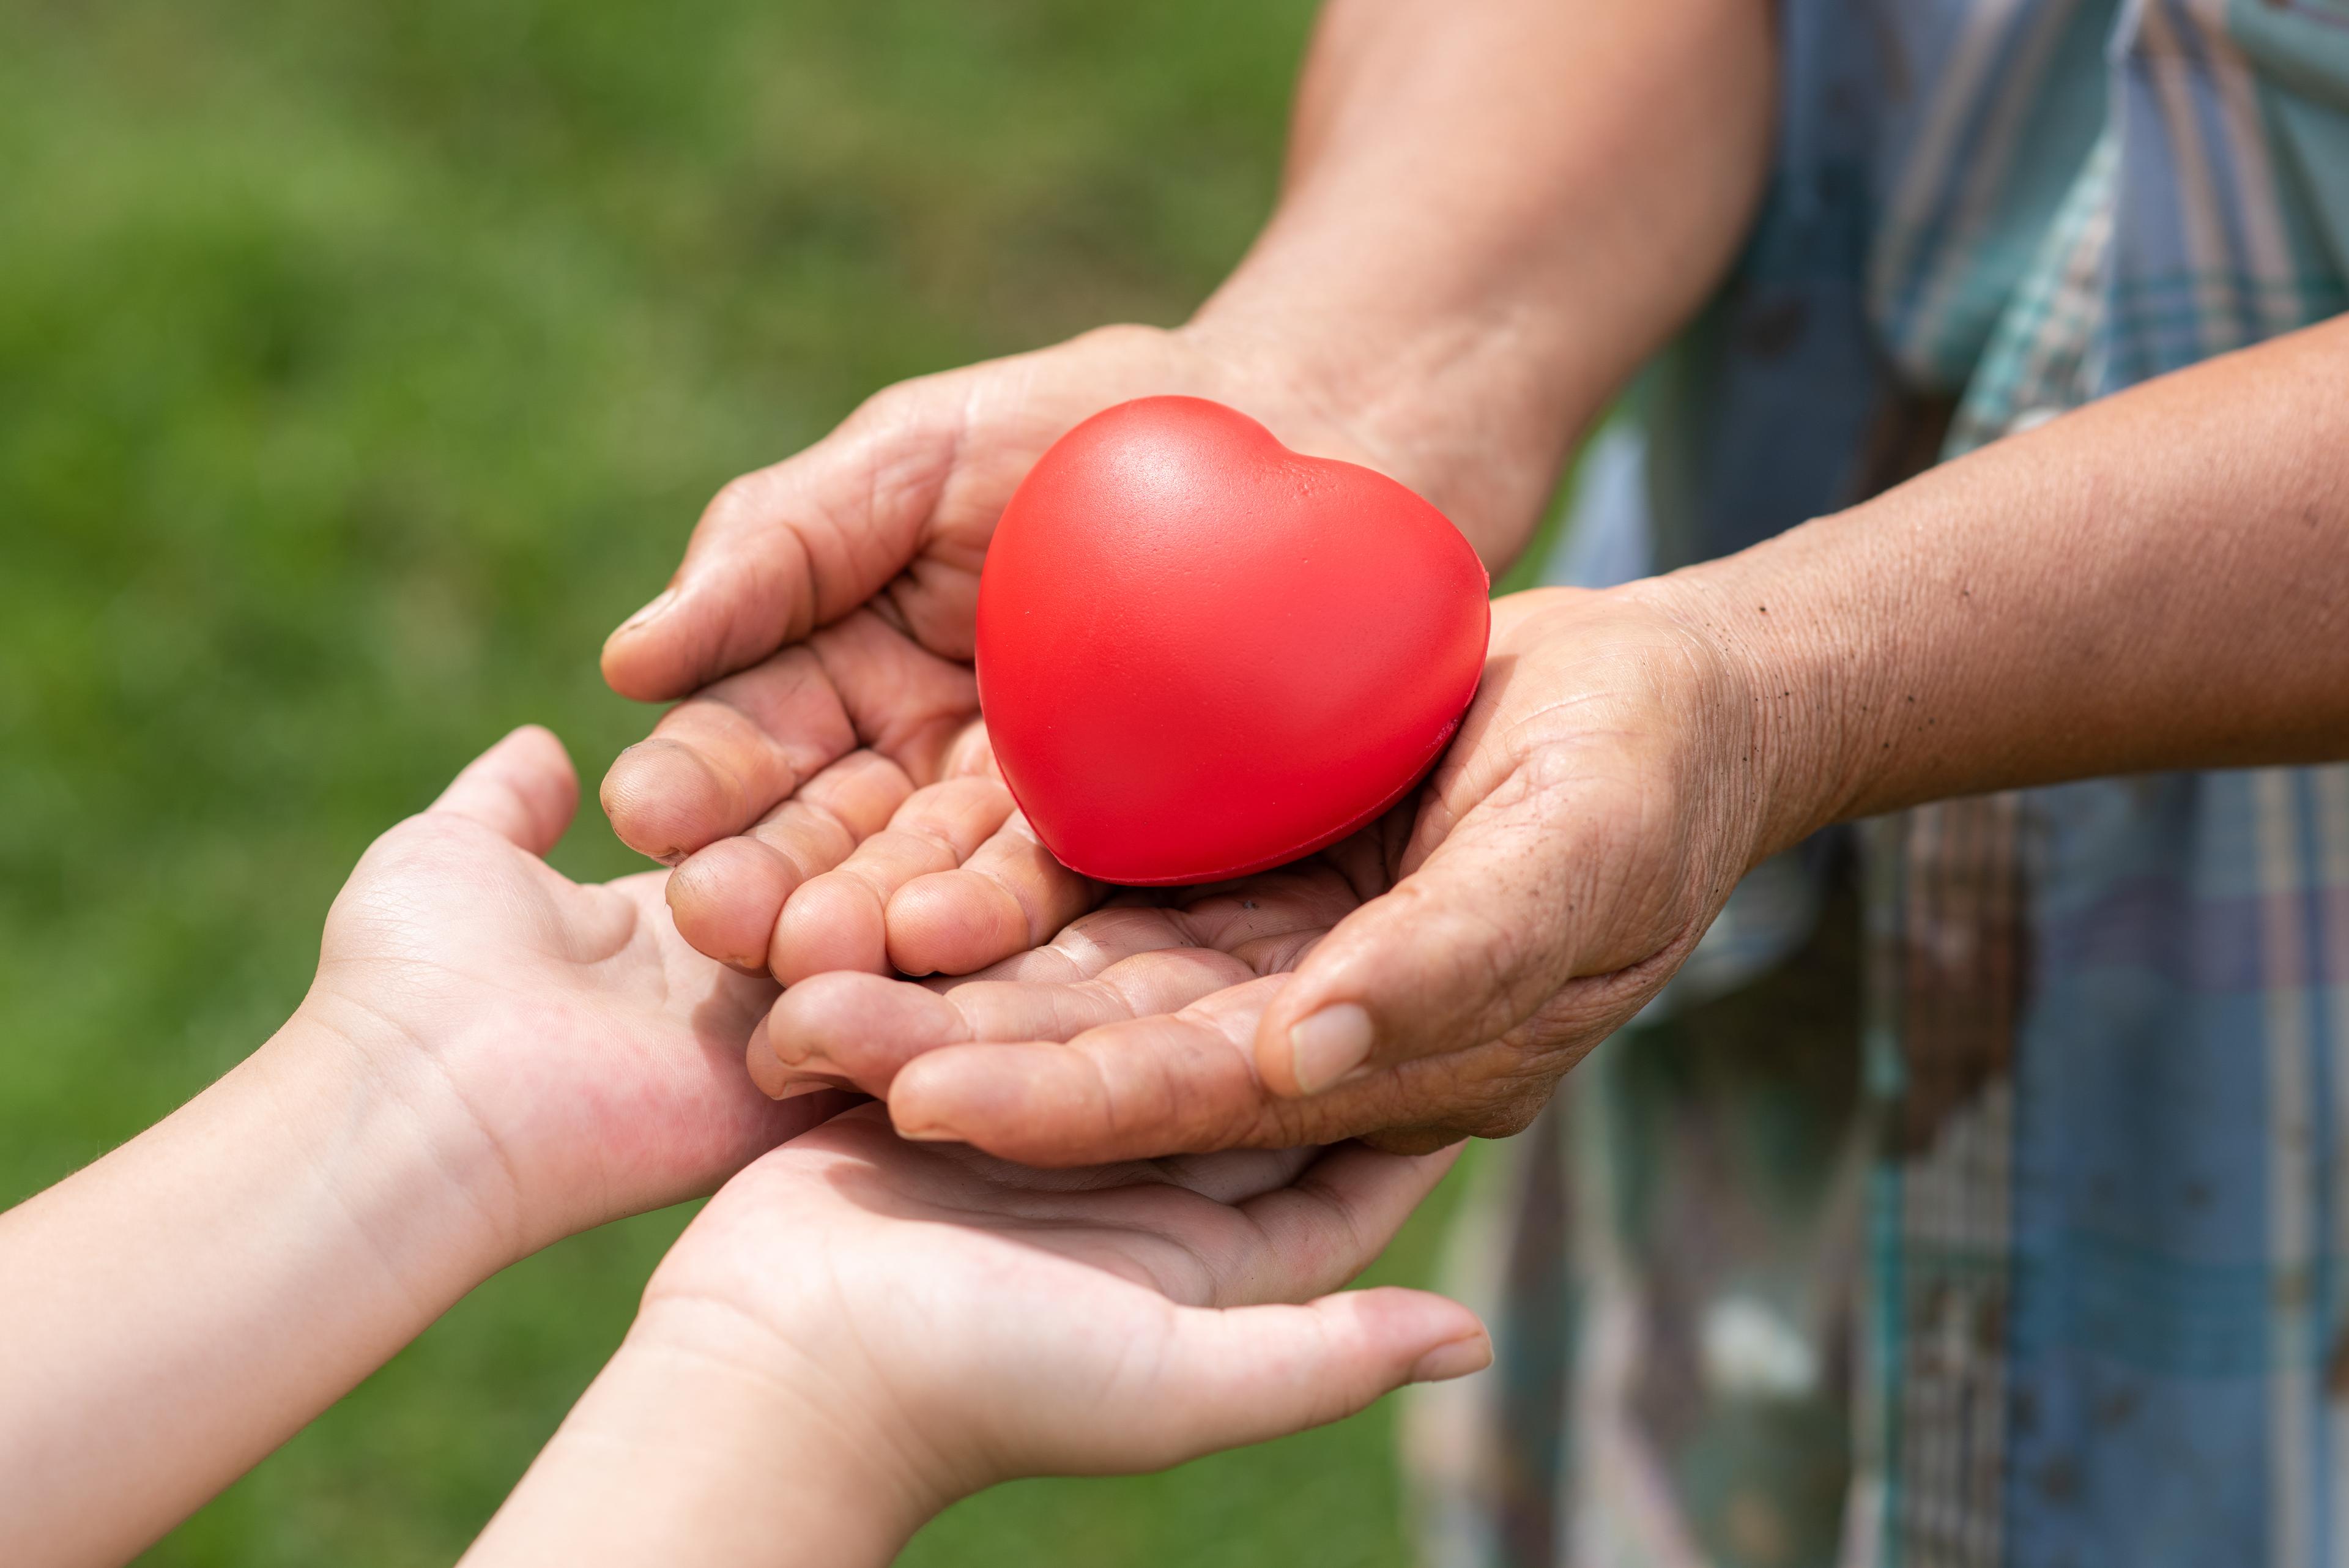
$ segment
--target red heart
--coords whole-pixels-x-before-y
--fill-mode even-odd
[[[1158,396],[1121,404],[1078,425],[1046,452],[1007,504],[986,556],[977,608],[977,662],[982,707],[1000,771],[1040,840],[1065,865],[1117,884],[1172,884],[1220,879],[1292,860],[1349,834],[1392,805],[1426,772],[1455,729],[1479,682],[1489,632],[1488,579],[1475,552],[1440,512],[1401,484],[1361,466],[1297,454],[1249,417],[1205,399]]]

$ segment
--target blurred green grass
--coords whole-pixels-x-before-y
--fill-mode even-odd
[[[593,660],[602,633],[662,582],[702,501],[726,477],[788,453],[885,382],[1119,319],[1176,320],[1237,256],[1271,199],[1287,90],[1310,15],[1308,0],[1214,0],[1139,8],[1081,0],[434,1],[389,5],[0,0],[0,1203],[47,1185],[164,1113],[260,1041],[300,995],[326,903],[364,843],[515,722],[552,723],[591,779],[649,718],[602,689]],[[644,1275],[684,1216],[669,1212],[576,1239],[502,1276],[148,1559],[158,1564],[406,1563],[453,1558],[619,1337]],[[1026,1483],[970,1502],[925,1533],[916,1563],[1369,1564],[1403,1562],[1384,1410],[1300,1438],[1133,1482]],[[555,856],[575,876],[632,868],[592,808]],[[1430,1212],[1381,1267],[1385,1279],[1424,1277],[1439,1216]]]

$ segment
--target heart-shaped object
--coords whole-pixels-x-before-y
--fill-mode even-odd
[[[1156,396],[1115,406],[1076,426],[1043,454],[1009,503],[988,549],[976,612],[979,700],[1002,774],[1041,842],[1068,867],[1107,882],[1152,885],[1207,881],[1245,874],[1301,857],[1363,826],[1403,795],[1430,767],[1458,724],[1480,678],[1489,632],[1488,578],[1473,549],[1441,512],[1401,484],[1359,465],[1297,454],[1249,417],[1206,399]]]

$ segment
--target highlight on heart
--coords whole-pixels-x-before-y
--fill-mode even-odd
[[[1246,414],[1201,398],[1154,397],[1124,402],[1085,420],[1046,451],[1012,494],[989,542],[976,611],[976,668],[981,712],[1004,783],[1042,846],[1072,870],[1106,882],[1143,885],[1209,882],[1297,860],[1364,826],[1419,782],[1456,728],[1481,676],[1490,619],[1485,571],[1472,547],[1437,510],[1399,483],[1361,465],[1292,452]]]

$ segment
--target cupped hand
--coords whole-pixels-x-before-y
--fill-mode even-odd
[[[879,1495],[916,1498],[918,1512],[1013,1476],[1141,1471],[1344,1417],[1403,1382],[1457,1376],[1488,1364],[1490,1344],[1473,1313],[1438,1296],[1393,1287],[1332,1294],[1370,1263],[1450,1163],[1447,1156],[1403,1158],[1361,1148],[1247,1152],[1072,1171],[1033,1171],[960,1147],[912,1145],[895,1137],[878,1106],[854,1109],[761,1159],[730,1182],[691,1224],[650,1282],[627,1355],[658,1345],[735,1366],[797,1421],[820,1425],[827,1451],[867,1459],[890,1484]]]
[[[686,698],[611,767],[602,802],[622,840],[684,873],[668,888],[678,928],[698,949],[745,971],[802,974],[831,964],[830,952],[802,958],[777,921],[787,899],[808,879],[834,867],[921,790],[947,782],[924,842],[903,845],[926,870],[956,865],[1000,827],[1009,806],[992,798],[971,666],[978,581],[988,542],[1009,496],[1048,445],[1089,415],[1137,396],[1179,392],[1217,399],[1262,420],[1296,450],[1399,470],[1335,418],[1264,354],[1195,330],[1107,327],[1045,350],[909,381],[881,392],[814,447],[727,485],[706,510],[670,587],[610,637],[603,667],[616,691],[644,701]],[[1071,912],[1055,906],[1026,940],[1038,940]]]
[[[1420,1148],[1522,1128],[1573,1062],[1643,1006],[1679,966],[1772,834],[1754,759],[1756,701],[1736,654],[1661,597],[1543,590],[1498,600],[1485,679],[1456,740],[1420,794],[1369,832],[1296,867],[1218,888],[1119,898],[1024,954],[1004,910],[1081,904],[1088,890],[1066,870],[970,857],[953,870],[908,879],[885,901],[886,950],[907,968],[985,969],[964,979],[914,982],[857,973],[821,974],[788,990],[749,1047],[752,1073],[771,1093],[836,1082],[883,1096],[908,1136],[964,1140],[1007,1158],[1051,1164],[1364,1137],[1391,1148]]]
[[[689,949],[669,920],[657,872],[600,886],[572,883],[543,860],[574,814],[578,783],[559,741],[534,726],[516,731],[466,768],[429,809],[388,831],[367,852],[329,911],[316,977],[298,1014],[349,1045],[359,1081],[405,1106],[510,1257],[605,1220],[706,1193],[760,1154],[840,1107],[838,1096],[775,1104],[745,1082],[740,1063],[748,1035],[777,994],[772,983],[737,973]]]

